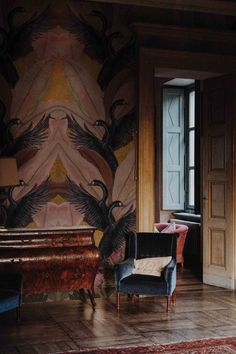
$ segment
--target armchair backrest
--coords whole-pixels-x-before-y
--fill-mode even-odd
[[[176,259],[176,246],[177,238],[178,234],[159,233],[149,232],[138,232],[136,233],[132,232],[129,236],[128,245],[127,243],[128,251],[128,256],[132,258],[139,259],[143,258],[152,257],[172,256],[173,259]]]
[[[0,290],[2,289],[6,289],[18,292],[21,292],[22,290],[22,276],[18,273],[0,273]]]

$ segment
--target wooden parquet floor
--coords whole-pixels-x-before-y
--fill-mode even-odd
[[[177,289],[177,300],[175,308],[167,314],[165,310],[166,300],[160,297],[153,298],[143,297],[133,304],[125,295],[121,299],[121,310],[117,314],[114,294],[107,298],[98,298],[96,311],[93,311],[89,302],[71,301],[59,303],[26,304],[22,306],[21,317],[21,324],[15,324],[15,311],[6,313],[0,315],[0,354],[36,354],[55,353],[59,351],[89,347],[120,347],[136,345],[160,344],[197,339],[236,336],[236,293],[230,290],[215,287],[202,284],[200,280],[187,270],[178,272]]]

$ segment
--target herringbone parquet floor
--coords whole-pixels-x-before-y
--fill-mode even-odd
[[[117,314],[114,294],[107,298],[98,298],[96,311],[93,311],[89,302],[85,303],[74,301],[58,303],[26,304],[22,306],[21,317],[21,324],[16,324],[14,311],[0,315],[0,354],[35,354],[56,353],[62,350],[77,349],[83,347],[103,347],[141,345],[173,342],[204,338],[236,336],[236,293],[232,291],[202,284],[200,280],[188,270],[178,271],[177,292],[177,299],[176,306],[167,314],[165,310],[166,303],[164,298],[141,298],[133,303],[125,296],[121,298],[121,310]]]

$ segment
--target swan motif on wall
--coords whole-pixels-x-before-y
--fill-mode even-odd
[[[107,125],[101,120],[96,120],[95,125],[103,127],[104,131],[104,134],[101,140],[91,131],[89,129],[85,123],[84,126],[85,130],[83,130],[75,118],[71,115],[72,116],[67,116],[68,122],[68,128],[70,129],[69,136],[74,145],[78,151],[84,148],[96,151],[109,165],[114,177],[117,167],[118,167],[118,163],[113,151],[109,143],[109,131]]]
[[[45,140],[48,134],[46,130],[48,129],[49,125],[49,119],[51,118],[50,115],[44,115],[38,123],[33,128],[33,123],[31,122],[26,130],[20,135],[15,139],[11,138],[12,139],[8,139],[8,143],[5,146],[0,153],[0,156],[13,156],[20,151],[26,148],[30,148],[39,149]]]
[[[108,191],[104,183],[98,180],[94,180],[89,183],[89,186],[99,187],[102,191],[102,195],[101,199],[99,199],[90,194],[81,184],[79,186],[68,177],[67,178],[66,183],[69,194],[69,200],[75,207],[78,210],[84,215],[84,219],[89,225],[93,226],[102,231],[107,227],[108,223],[108,207],[107,205]]]
[[[110,124],[102,120],[99,121],[101,125],[107,133],[108,144],[114,151],[126,145],[133,140],[133,136],[135,131],[135,120],[136,116],[134,110],[132,110],[126,114],[119,118],[116,117],[116,111],[118,107],[126,105],[125,99],[117,99],[112,105],[109,111],[109,115],[111,120]]]
[[[115,208],[121,208],[125,206],[121,201],[117,200],[112,203],[109,207],[108,214],[108,219],[109,223],[107,227],[104,231],[104,233],[99,245],[99,249],[104,260],[108,258],[113,254],[111,253],[118,251],[120,247],[125,240],[125,236],[131,231],[135,228],[136,219],[135,215],[135,211],[132,205],[131,206],[126,213],[117,220],[116,221],[112,213]]]
[[[102,64],[106,59],[114,54],[114,50],[112,44],[113,40],[117,38],[121,38],[122,36],[121,32],[113,32],[110,34],[108,34],[109,29],[108,22],[105,16],[102,12],[95,10],[91,11],[90,15],[99,19],[100,25],[100,29],[96,29],[81,15],[76,15],[73,10],[69,8],[71,22],[67,29],[79,40],[84,44],[84,52],[92,59]]]
[[[102,90],[106,89],[109,83],[120,71],[129,66],[133,68],[133,64],[136,56],[136,39],[133,34],[127,42],[117,50],[114,49],[113,42],[116,39],[121,39],[125,36],[120,32],[113,32],[109,35],[109,28],[107,19],[103,13],[95,10],[90,13],[91,16],[95,16],[99,19],[101,26],[100,30],[95,29],[91,24],[80,15],[75,14],[73,10],[69,8],[71,24],[66,26],[69,31],[74,34],[76,38],[84,44],[84,52],[92,59],[102,64],[102,67],[98,75],[97,81]]]
[[[13,137],[11,133],[11,129],[14,125],[18,125],[21,124],[21,120],[18,118],[13,118],[6,122],[6,108],[3,102],[0,99],[0,154],[2,155],[1,151],[7,146],[9,146],[13,141]]]
[[[136,39],[133,34],[130,39],[120,48],[111,55],[107,57],[98,75],[97,81],[101,88],[101,89],[105,91],[107,87],[110,82],[119,72],[125,68],[129,67],[133,70],[136,54]]]
[[[39,185],[34,185],[31,190],[24,195],[24,196],[17,200],[13,199],[13,192],[15,187],[11,187],[8,189],[7,196],[8,205],[5,209],[6,213],[6,219],[4,225],[6,228],[10,228],[25,227],[32,221],[32,217],[35,213],[39,211],[42,206],[50,199],[50,182],[48,178]],[[22,181],[20,185],[23,185]]]
[[[100,230],[104,232],[99,245],[99,248],[104,259],[109,257],[114,252],[118,250],[124,240],[127,233],[134,229],[136,220],[135,217],[135,212],[132,205],[131,206],[126,213],[116,220],[113,214],[114,208],[121,208],[126,206],[120,201],[114,201],[109,205],[107,205],[108,193],[106,186],[102,181],[94,180],[88,185],[99,187],[102,191],[102,197],[99,199],[90,194],[81,184],[78,187],[68,176],[66,182],[69,193],[69,199],[71,203],[75,205],[75,208],[84,214],[84,221]]]
[[[39,14],[35,13],[26,21],[20,24],[16,24],[16,19],[18,14],[27,12],[23,6],[19,6],[12,9],[9,13],[7,18],[9,31],[7,31],[2,27],[0,27],[0,71],[1,73],[9,84],[14,87],[19,78],[16,68],[13,61],[20,57],[24,56],[33,50],[32,41],[39,37],[42,31],[49,29],[48,21],[46,26],[45,24],[45,20],[48,16],[49,12],[49,8],[47,8]]]

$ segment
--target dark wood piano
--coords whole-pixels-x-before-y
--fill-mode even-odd
[[[50,291],[73,290],[87,289],[94,310],[95,307],[94,294],[94,282],[100,261],[100,257],[99,252],[94,242],[94,233],[95,229],[90,227],[62,227],[64,228],[44,229],[0,229],[0,273],[21,273],[23,280],[23,293],[38,293]]]

